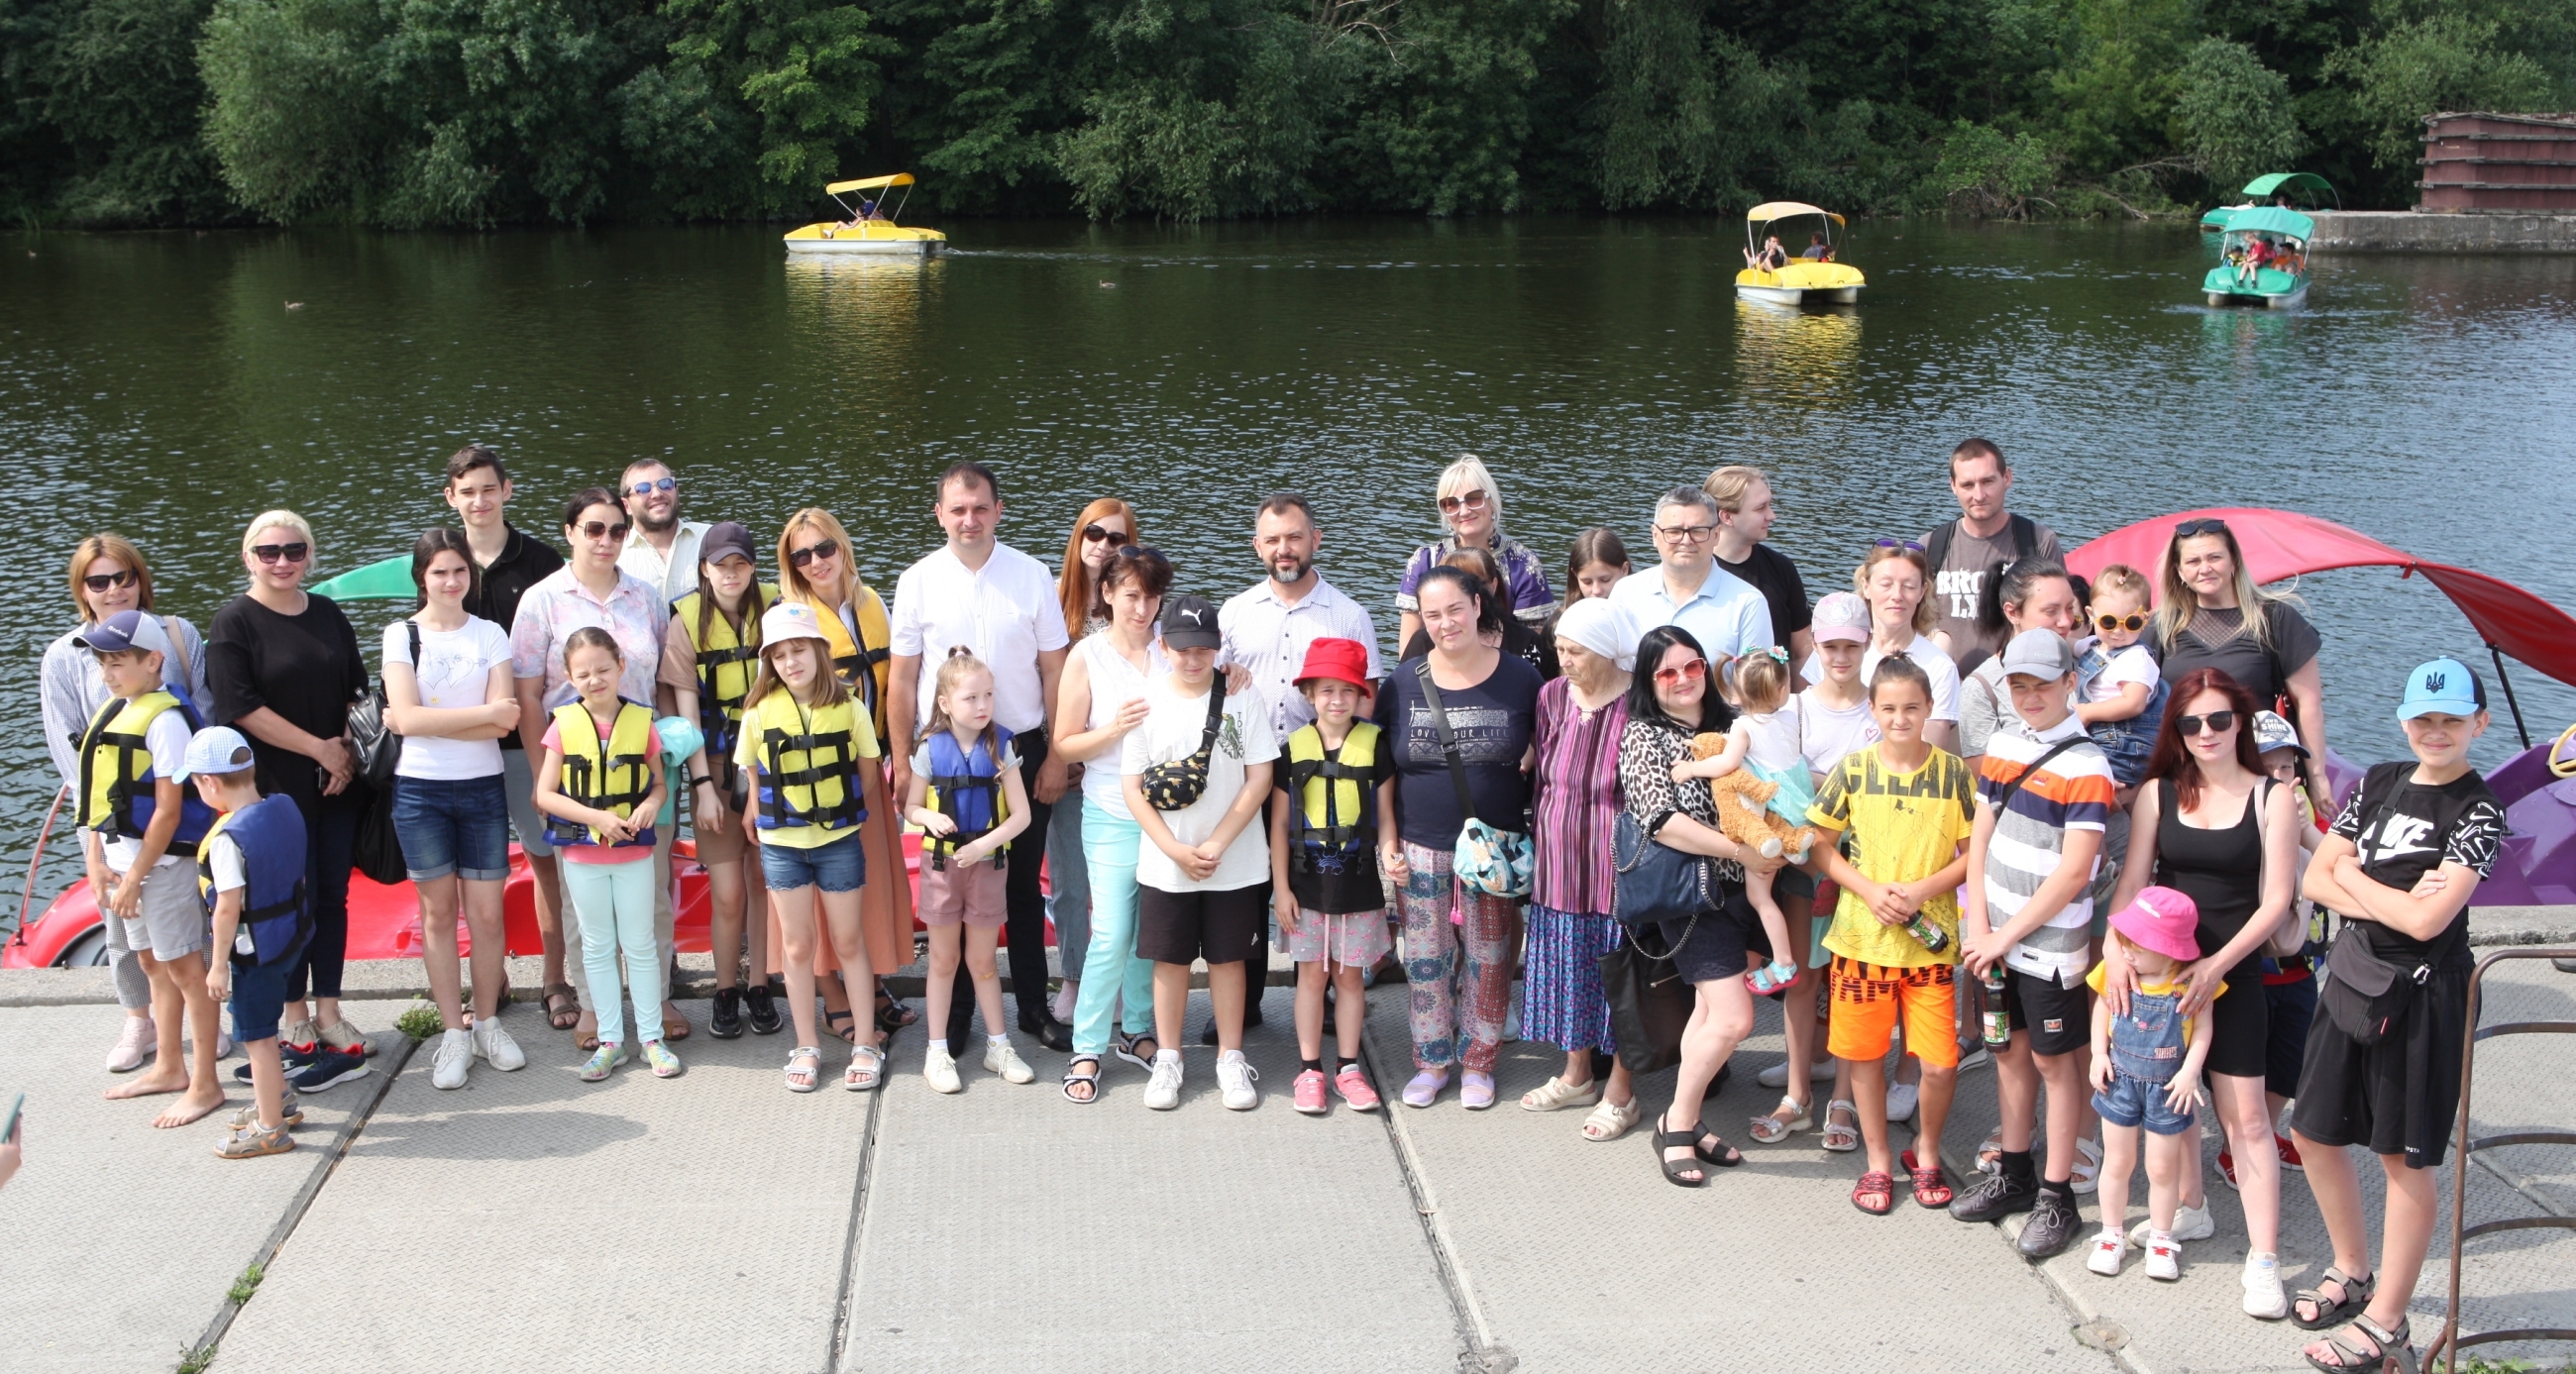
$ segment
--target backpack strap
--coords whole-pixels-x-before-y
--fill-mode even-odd
[[[2012,798],[2030,778],[2055,757],[2079,744],[2089,742],[2089,735],[2079,734],[2059,741],[2046,750],[2009,783],[2005,785],[1993,804],[1999,818]]]

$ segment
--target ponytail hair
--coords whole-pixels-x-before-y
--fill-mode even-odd
[[[936,671],[933,683],[933,703],[926,736],[951,731],[954,723],[946,708],[945,697],[957,683],[973,673],[982,672],[990,681],[993,677],[992,670],[965,645],[952,646]],[[979,738],[998,767],[1000,758],[1000,743],[996,721],[989,720]]]

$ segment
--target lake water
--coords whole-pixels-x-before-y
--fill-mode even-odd
[[[1557,561],[1574,530],[1606,522],[1641,549],[1653,491],[1739,460],[1772,470],[1783,512],[1774,540],[1826,591],[1876,536],[1915,536],[1956,509],[1942,482],[1947,450],[1970,433],[1995,438],[2016,463],[2015,506],[2079,540],[2156,513],[2205,504],[2281,505],[2343,522],[2422,556],[2479,568],[2576,608],[2576,258],[2321,257],[2307,309],[2273,314],[2204,311],[2196,287],[2207,250],[2191,228],[1859,224],[1844,253],[1872,282],[1855,310],[1786,314],[1733,300],[1741,228],[1729,220],[1532,219],[1446,222],[1371,220],[1174,229],[969,220],[949,227],[958,251],[925,266],[786,262],[774,228],[428,236],[286,233],[19,236],[0,249],[0,447],[19,465],[18,536],[1,549],[0,676],[14,725],[0,736],[0,865],[19,873],[54,786],[33,707],[39,653],[71,620],[62,562],[79,535],[109,527],[137,539],[154,564],[160,607],[198,621],[238,588],[241,523],[273,505],[301,509],[320,530],[319,577],[398,551],[447,512],[436,497],[444,457],[469,439],[499,446],[518,480],[517,523],[551,533],[564,497],[642,455],[665,456],[685,478],[688,514],[771,530],[797,505],[834,508],[880,587],[936,541],[927,477],[960,456],[993,462],[1004,473],[1008,539],[1053,563],[1084,500],[1123,495],[1193,590],[1221,596],[1254,579],[1247,512],[1271,488],[1305,490],[1324,516],[1326,575],[1385,615],[1402,556],[1432,532],[1432,479],[1461,450],[1484,456],[1505,486],[1509,530]],[[2365,761],[2403,748],[2388,711],[2406,666],[2438,650],[2485,658],[2467,624],[2434,589],[2381,568],[2308,578],[2338,748]],[[2525,671],[2515,679],[2535,732],[2576,720],[2576,694]],[[365,644],[395,608],[352,606]],[[40,892],[72,874],[56,843]],[[2479,751],[2490,764],[2510,750],[2506,724]]]

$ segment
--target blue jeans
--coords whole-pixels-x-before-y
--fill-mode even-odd
[[[1123,1029],[1132,1036],[1153,1031],[1153,963],[1135,955],[1138,891],[1136,868],[1142,837],[1140,825],[1129,815],[1112,816],[1102,808],[1086,806],[1082,809],[1084,850],[1091,895],[1091,921],[1085,967],[1090,973],[1080,983],[1073,1026],[1074,1056],[1098,1058],[1108,1051],[1113,1002],[1121,1005]]]
[[[1084,816],[1087,804],[1078,789],[1069,789],[1051,811],[1046,840],[1046,860],[1050,891],[1050,911],[1055,927],[1063,978],[1076,983],[1081,979],[1091,930],[1091,897],[1084,851]]]
[[[497,773],[483,777],[453,780],[396,777],[393,818],[409,877],[416,883],[454,875],[468,881],[501,881],[508,877],[507,853],[509,821],[503,775]]]
[[[829,894],[858,890],[865,882],[865,859],[862,838],[855,828],[840,838],[810,849],[765,843],[759,846],[762,870],[768,889],[789,892],[812,885]]]
[[[581,929],[583,970],[597,1018],[597,1034],[602,1043],[625,1043],[624,1010],[618,995],[620,955],[624,963],[626,987],[636,1009],[640,1038],[646,1042],[662,1040],[663,962],[655,934],[654,864],[649,853],[637,849],[635,859],[611,863],[565,861],[560,868],[564,890]]]

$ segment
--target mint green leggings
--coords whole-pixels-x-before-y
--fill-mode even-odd
[[[627,989],[637,1013],[640,1039],[647,1042],[662,1040],[663,963],[656,935],[655,866],[650,851],[638,850],[634,860],[612,863],[560,862],[561,881],[580,927],[582,964],[602,1043],[626,1042],[623,1009],[619,995],[619,956],[623,953]]]
[[[1074,1057],[1100,1058],[1108,1049],[1113,1003],[1120,1003],[1125,1031],[1132,1036],[1153,1030],[1153,962],[1135,956],[1138,889],[1136,870],[1142,837],[1140,825],[1128,814],[1109,815],[1103,807],[1086,804],[1082,809],[1082,837],[1090,888],[1091,926],[1073,1025]]]

